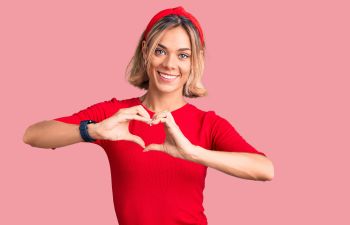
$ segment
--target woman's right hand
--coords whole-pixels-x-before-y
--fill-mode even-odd
[[[145,148],[145,144],[143,140],[138,136],[134,135],[129,132],[129,122],[132,120],[136,120],[144,122],[148,124],[152,121],[151,120],[149,113],[144,109],[142,105],[138,105],[132,107],[119,109],[119,111],[110,117],[100,122],[95,124],[94,130],[99,138],[97,139],[106,140],[111,140],[115,141],[120,140],[126,140],[134,142]]]

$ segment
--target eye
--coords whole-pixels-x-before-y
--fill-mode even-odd
[[[165,54],[165,51],[161,49],[157,48],[158,49],[155,49],[156,56],[157,55],[161,54],[161,52],[164,52]],[[160,54],[158,54],[158,53],[159,53]]]
[[[181,57],[179,58],[185,59],[189,58],[189,55],[185,54],[180,54]]]

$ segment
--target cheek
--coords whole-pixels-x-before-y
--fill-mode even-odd
[[[146,73],[149,75],[153,74],[155,72],[159,65],[159,63],[155,62],[157,61],[152,60],[149,65],[150,67],[148,72]]]
[[[185,64],[180,67],[180,69],[181,73],[185,76],[188,76],[190,74],[191,68],[191,64],[189,63],[187,64]]]
[[[163,61],[159,58],[155,57],[151,57],[150,62],[150,66],[153,68],[159,67],[159,66],[162,62]]]

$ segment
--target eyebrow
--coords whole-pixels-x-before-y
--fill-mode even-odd
[[[189,48],[181,48],[177,50],[179,51],[190,50],[191,52],[191,49]],[[165,49],[167,49],[167,47],[163,46],[165,45],[159,44],[158,43],[159,46]]]

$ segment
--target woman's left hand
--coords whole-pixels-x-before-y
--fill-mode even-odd
[[[194,150],[194,145],[185,137],[176,123],[170,111],[164,111],[159,113],[154,114],[152,121],[150,125],[154,124],[158,124],[160,122],[164,124],[164,129],[166,134],[166,138],[164,144],[151,144],[147,146],[144,150],[144,152],[151,150],[155,150],[164,152],[176,158],[186,159],[190,158]]]

